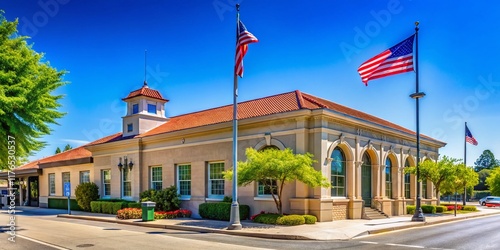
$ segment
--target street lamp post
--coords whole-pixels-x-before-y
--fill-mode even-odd
[[[415,93],[410,95],[410,97],[416,100],[416,146],[417,150],[416,155],[416,167],[417,189],[417,194],[416,209],[411,221],[422,221],[420,222],[426,221],[422,211],[421,206],[420,173],[419,169],[420,159],[420,143],[419,120],[419,99],[425,96],[425,93],[419,91],[419,76],[418,72],[419,68],[418,63],[418,33],[419,27],[418,29],[419,22],[415,22],[416,28],[415,26],[416,52],[415,60],[416,76],[416,89]]]

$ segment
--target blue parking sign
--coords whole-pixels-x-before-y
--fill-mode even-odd
[[[64,185],[64,196],[70,197],[71,195],[71,187],[70,182],[65,182]]]

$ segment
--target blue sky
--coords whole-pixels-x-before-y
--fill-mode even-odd
[[[499,27],[497,18],[500,2],[489,0],[473,3],[469,1],[392,0],[376,1],[329,1],[325,0],[305,1],[241,1],[229,0],[157,1],[119,0],[99,1],[65,0],[15,1],[1,1],[0,6],[9,21],[19,18],[18,33],[32,37],[30,41],[36,51],[45,53],[45,59],[58,69],[69,71],[64,79],[71,83],[55,91],[65,95],[61,110],[68,113],[45,139],[49,145],[30,159],[52,155],[55,149],[68,143],[75,147],[121,130],[121,118],[125,113],[125,104],[120,100],[131,91],[140,88],[144,80],[144,51],[147,50],[146,76],[150,87],[158,90],[170,101],[165,105],[168,117],[232,103],[233,68],[235,43],[235,2],[241,3],[241,20],[261,42],[249,45],[249,50],[244,60],[245,70],[244,78],[239,80],[239,102],[290,91],[298,90],[348,106],[415,130],[415,101],[408,96],[415,92],[415,73],[411,72],[371,81],[368,87],[364,86],[357,72],[357,67],[366,60],[401,41],[414,33],[414,21],[420,21],[419,44],[420,90],[427,94],[420,102],[420,132],[448,143],[439,153],[462,159],[464,148],[464,122],[468,122],[469,129],[479,142],[478,146],[467,145],[467,164],[472,165],[484,149],[489,149],[500,159],[499,111],[500,75],[497,62]]]

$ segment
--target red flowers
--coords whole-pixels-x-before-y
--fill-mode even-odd
[[[154,214],[154,218],[157,219],[170,219],[182,217],[181,218],[191,217],[192,213],[190,210],[184,209],[178,209],[180,210],[170,211],[155,211]],[[118,210],[117,213],[117,218],[120,219],[141,219],[142,217],[142,209],[140,208],[123,208],[125,209]]]

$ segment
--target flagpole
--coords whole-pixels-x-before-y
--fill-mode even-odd
[[[466,154],[467,144],[466,137],[467,131],[466,133],[467,127],[467,122],[465,122],[464,133],[464,164],[466,168],[467,166],[466,160],[467,156],[466,158],[467,152]],[[466,188],[464,185],[464,190],[463,203],[464,207],[466,204]]]
[[[419,164],[420,166],[420,143],[419,120],[419,99],[425,96],[425,93],[419,91],[419,76],[418,53],[418,38],[419,24],[418,20],[415,24],[415,41],[416,45],[415,56],[415,61],[416,85],[416,92],[410,95],[410,97],[416,100],[416,146],[417,150],[416,155],[416,167],[417,189],[417,194],[416,209],[411,221],[419,221],[424,222],[425,220],[421,206],[421,191],[420,184],[421,186]]]
[[[242,226],[240,222],[239,207],[238,200],[237,183],[237,130],[238,126],[237,109],[238,82],[238,77],[237,72],[233,69],[234,79],[233,106],[233,170],[232,193],[232,201],[230,217],[230,222],[227,230],[241,230]],[[239,4],[236,4],[237,16],[236,14],[237,34],[237,39],[238,41],[239,27]]]

